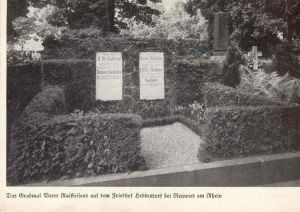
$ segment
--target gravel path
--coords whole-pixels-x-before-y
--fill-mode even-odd
[[[202,142],[200,137],[184,125],[180,123],[176,123],[166,126],[154,127],[148,128],[144,128],[141,133],[141,138],[142,154],[146,160],[146,164],[148,168],[153,169],[167,167],[172,167],[188,165],[196,164],[200,163],[197,157],[197,153],[201,142]]]

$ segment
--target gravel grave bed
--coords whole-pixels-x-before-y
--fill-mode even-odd
[[[202,141],[200,137],[186,126],[180,123],[173,123],[175,124],[164,126],[146,128],[142,129],[141,134],[141,140],[142,154],[145,159],[147,167],[150,169],[164,168],[169,167],[175,167],[187,165],[192,165],[199,164],[200,162],[197,157],[197,155],[200,144]]]

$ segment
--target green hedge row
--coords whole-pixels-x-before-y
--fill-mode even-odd
[[[58,86],[47,86],[39,93],[35,96],[25,108],[18,120],[17,123],[25,125],[38,124],[40,124],[48,120],[55,115],[59,115],[64,113],[66,112],[65,103],[66,105],[65,98],[64,90],[62,87]]]
[[[198,57],[203,52],[199,52],[199,49],[203,50],[205,48],[205,44],[202,43],[197,40],[188,40],[178,41],[162,39],[136,39],[127,37],[117,36],[106,37],[77,39],[71,39],[49,40],[44,44],[43,59],[59,59],[78,58],[93,59],[96,52],[114,51],[119,52],[126,52],[130,55],[137,51],[155,51],[158,49],[163,49],[168,51],[172,53],[172,55],[180,57],[181,56]]]
[[[204,138],[205,144],[200,147],[198,155],[200,161],[207,162],[212,160],[223,159],[238,157],[244,157],[248,155],[279,153],[295,150],[300,150],[300,106],[281,107],[273,106],[262,106],[260,107],[234,107],[212,108],[207,108],[206,115],[207,122],[204,131],[205,133]]]
[[[124,172],[136,170],[144,166],[144,162],[140,154],[140,142],[139,137],[142,123],[140,117],[135,115],[108,114],[104,115],[91,114],[83,116],[79,114],[67,116],[57,116],[49,121],[42,124],[22,126],[14,131],[12,137],[16,143],[16,149],[9,154],[8,169],[8,181],[10,185],[14,185],[47,180],[65,179],[111,173]]]
[[[206,82],[222,82],[221,68],[219,63],[203,59],[200,60],[178,60],[174,61],[174,78],[175,84],[174,89],[174,93],[176,100],[176,105],[186,105],[191,104],[195,101],[199,102],[203,102],[203,87]]]
[[[250,106],[271,105],[282,105],[282,103],[273,100],[262,96],[249,94],[245,92],[240,91],[237,89],[217,83],[205,83],[205,85],[203,89],[205,106],[209,107],[220,106],[220,107],[225,106]]]
[[[25,128],[28,126],[38,125],[48,121],[56,115],[62,114],[66,112],[65,107],[64,88],[57,86],[50,86],[45,88],[33,98],[25,108],[21,114],[11,125],[7,130],[8,139],[7,140],[7,151],[12,152],[16,151],[16,143],[13,134],[17,132],[21,128]]]
[[[36,63],[32,63],[24,65],[11,65],[7,66],[7,106],[8,128],[14,122],[16,118],[18,118],[26,106],[37,93],[41,91],[41,79],[40,64]]]
[[[42,83],[45,87],[45,85],[65,85],[70,83],[79,82],[86,80],[95,80],[95,69],[93,60],[83,59],[53,59],[51,60],[46,60],[42,61],[42,75],[43,79]]]
[[[153,118],[172,115],[175,105],[187,105],[197,100],[200,102],[203,101],[203,93],[202,88],[205,82],[219,82],[221,79],[220,68],[218,64],[207,60],[200,60],[202,61],[192,60],[188,61],[184,60],[178,60],[173,63],[169,54],[165,54],[165,92],[166,96],[164,100],[145,101],[139,99],[139,89],[138,58],[139,52],[135,52],[134,55],[124,55],[123,60],[126,61],[123,70],[123,100],[110,102],[96,101],[95,96],[95,66],[92,60],[83,59],[83,60],[72,59],[66,60],[44,60],[43,65],[44,85],[61,85],[65,87],[66,106],[68,111],[71,112],[77,109],[87,111],[97,108],[101,113],[134,113],[140,115],[144,118]]]

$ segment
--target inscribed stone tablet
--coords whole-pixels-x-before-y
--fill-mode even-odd
[[[105,101],[118,100],[122,100],[122,54],[118,52],[98,52],[96,55],[96,99]]]
[[[140,77],[140,99],[151,100],[160,99],[164,99],[165,97],[164,73],[164,54],[161,52],[142,52],[144,53],[140,53],[139,63]]]

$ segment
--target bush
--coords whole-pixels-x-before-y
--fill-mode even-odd
[[[21,127],[15,130],[13,134],[13,138],[16,143],[16,149],[9,154],[8,181],[11,185],[21,184],[47,180],[65,179],[78,177],[91,176],[102,174],[132,171],[140,168],[145,164],[140,155],[141,148],[139,138],[142,123],[140,117],[135,115],[110,114],[100,115],[90,113],[84,116],[80,114],[74,114],[70,116],[58,116],[42,124]]]
[[[174,96],[176,96],[176,105],[187,106],[195,101],[199,102],[203,102],[203,89],[204,83],[209,82],[221,82],[222,80],[221,73],[221,69],[218,63],[213,62],[208,60],[178,60],[174,62],[174,66],[175,76],[174,83],[175,81],[174,88]]]
[[[168,100],[156,100],[148,101],[140,100],[142,101],[138,101],[133,104],[133,111],[134,113],[139,115],[146,119],[149,118],[156,118],[160,117],[169,116],[171,115],[171,110],[172,106]]]
[[[44,60],[42,65],[43,79],[43,84],[46,85],[65,85],[69,83],[80,82],[88,79],[93,80],[95,75],[92,73],[95,73],[94,67],[93,64],[94,64],[92,60],[82,59],[68,59],[66,60]]]
[[[286,73],[299,79],[300,79],[300,67],[296,56],[293,54],[288,42],[284,41],[276,47],[275,53],[272,60],[272,64],[274,71],[275,71],[281,76],[285,75]]]
[[[191,57],[195,57],[199,58],[207,49],[205,42],[196,39],[180,40],[180,41],[161,39],[136,39],[118,35],[119,36],[113,36],[94,38],[87,38],[83,39],[77,38],[69,38],[68,36],[62,39],[55,39],[52,41],[44,44],[45,48],[43,52],[43,59],[72,59],[76,58],[81,59],[90,59],[94,60],[96,52],[123,52],[123,56],[127,55],[131,56],[137,54],[138,52],[157,51],[162,51],[166,53],[169,57],[180,56]]]
[[[145,39],[146,38],[157,38],[172,39],[176,40],[193,38],[203,41],[208,39],[207,28],[207,22],[201,13],[199,9],[193,17],[184,10],[184,4],[177,4],[176,9],[170,12],[167,12],[161,15],[154,18],[155,26],[150,26],[144,23],[137,23],[134,21],[129,24],[129,29],[125,30],[121,30],[121,34],[128,35],[137,38]]]
[[[240,70],[241,76],[241,82],[239,86],[239,90],[249,93],[261,96],[261,98],[272,99],[277,102],[281,102],[286,104],[291,103],[300,103],[300,79],[290,76],[288,73],[283,76],[279,76],[276,72],[266,73],[261,69],[257,71],[252,71],[246,67],[242,66]]]
[[[29,125],[33,124],[40,124],[49,119],[55,115],[57,115],[65,113],[65,102],[64,89],[58,86],[50,86],[45,88],[44,89],[44,90],[36,95],[25,108],[17,122],[19,124]]]
[[[212,160],[233,158],[261,154],[266,154],[281,153],[294,150],[300,150],[300,107],[298,106],[285,107],[269,106],[264,106],[262,107],[235,107],[213,108],[209,108],[206,113],[206,117],[207,121],[204,132],[205,132],[204,138],[205,144],[199,148],[198,157],[200,161],[205,162]]]
[[[274,100],[267,97],[256,94],[257,95],[241,91],[239,89],[235,89],[231,87],[216,83],[206,83],[203,92],[204,94],[205,104],[207,107],[224,106],[249,106],[272,105],[282,105],[283,103]]]
[[[242,53],[238,46],[234,43],[232,42],[229,47],[227,51],[225,61],[223,62],[222,71],[223,84],[224,84],[231,87],[236,87],[240,82],[240,76],[239,71],[240,65],[245,64],[245,58],[244,58]]]
[[[7,111],[8,125],[14,122],[19,116],[27,105],[37,93],[41,91],[41,80],[40,63],[29,63],[31,64],[21,65],[7,66]]]
[[[193,103],[188,105],[189,106],[176,106],[174,110],[174,113],[180,115],[184,116],[193,120],[196,122],[200,123],[204,121],[204,113],[206,106],[206,105],[199,103],[195,101]]]
[[[145,118],[154,118],[164,116],[170,116],[174,108],[175,104],[182,105],[186,105],[191,104],[195,101],[202,103],[203,99],[202,87],[206,81],[221,82],[221,73],[219,64],[205,60],[177,60],[172,64],[170,53],[166,53],[165,60],[165,100],[144,101],[139,99],[139,83],[138,62],[138,51],[132,55],[123,54],[125,63],[123,70],[123,101],[108,101],[108,102],[96,100],[95,95],[95,66],[91,60],[85,59],[51,60],[46,60],[43,65],[44,84],[49,85],[61,85],[65,87],[66,108],[70,113],[77,109],[87,111],[94,109],[101,113],[134,113]]]

